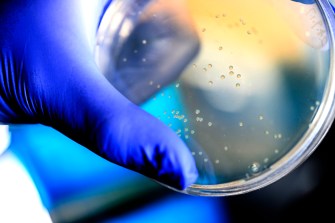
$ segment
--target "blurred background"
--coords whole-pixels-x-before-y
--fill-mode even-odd
[[[265,188],[247,194],[222,198],[206,198],[180,194],[170,190],[140,175],[109,163],[50,128],[39,125],[9,126],[11,140],[6,144],[5,126],[1,127],[1,146],[9,147],[0,157],[0,222],[19,222],[20,216],[35,222],[54,222],[233,222],[288,222],[309,220],[313,217],[317,219],[333,219],[330,207],[335,198],[332,182],[334,174],[334,165],[332,159],[334,154],[332,142],[334,135],[334,126],[330,131],[318,148],[307,161],[290,174],[277,182]]]

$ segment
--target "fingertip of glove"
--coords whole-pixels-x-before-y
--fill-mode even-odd
[[[198,172],[196,170],[185,174],[177,175],[179,174],[174,174],[174,176],[165,176],[159,177],[158,181],[169,187],[178,191],[182,191],[184,190],[193,184],[196,180],[198,176]]]
[[[163,171],[169,173],[163,174],[163,175],[159,177],[161,182],[166,184],[171,187],[172,187],[177,190],[184,190],[188,187],[190,186],[197,180],[198,176],[198,171],[195,164],[194,160],[192,158],[190,159],[186,159],[186,161],[182,162],[175,163],[176,167],[172,168],[165,167]]]
[[[194,184],[198,177],[198,172],[196,168],[188,173],[187,174],[185,178],[179,186],[180,191],[181,190],[185,190],[185,189],[193,184]]]

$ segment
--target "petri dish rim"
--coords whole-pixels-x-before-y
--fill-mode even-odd
[[[286,154],[279,160],[268,168],[268,170],[263,172],[259,175],[252,178],[234,181],[228,183],[212,185],[202,185],[194,184],[180,192],[192,195],[217,197],[215,196],[225,196],[242,194],[262,188],[278,180],[286,175],[303,163],[313,152],[318,146],[330,128],[335,118],[335,83],[334,60],[330,60],[330,72],[324,93],[324,98],[316,115],[311,124],[314,128],[309,128],[296,145]],[[325,24],[329,40],[330,54],[330,58],[334,58],[334,45],[335,19],[332,7],[327,0],[315,0],[320,10],[321,15]]]
[[[330,59],[330,71],[327,83],[324,92],[324,96],[319,108],[311,124],[312,128],[309,128],[303,136],[293,148],[279,160],[272,165],[265,171],[251,178],[247,179],[238,180],[227,183],[212,185],[204,185],[194,184],[183,190],[177,190],[159,182],[166,187],[181,193],[199,196],[207,196],[211,197],[226,196],[242,194],[262,188],[278,180],[286,175],[303,163],[313,152],[318,146],[330,128],[335,118],[335,78],[334,61]],[[116,1],[116,6],[113,1],[103,17],[97,32],[97,41],[95,49],[95,59],[99,62],[100,46],[106,39],[113,37],[112,33],[115,33],[121,30],[114,30],[107,32],[111,25],[111,18],[120,10],[124,12],[124,9],[131,9],[126,12],[134,10],[140,10],[144,8],[155,0],[138,1],[138,5],[132,5],[131,1]],[[334,58],[335,28],[335,21],[334,12],[328,0],[314,0],[319,9],[325,25],[329,40],[330,54],[330,58]],[[126,14],[122,15],[119,13],[120,23],[126,22],[126,20],[120,17],[135,16]],[[116,39],[114,35],[113,41],[120,42],[124,41],[123,36]]]

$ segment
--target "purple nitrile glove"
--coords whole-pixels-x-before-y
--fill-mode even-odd
[[[99,71],[94,60],[93,52],[95,32],[106,1],[60,0],[56,1],[46,0],[14,0],[0,3],[0,123],[41,123],[52,127],[101,156],[112,162],[142,174],[178,189],[184,189],[195,181],[197,177],[197,172],[193,157],[185,145],[173,131],[156,119],[139,108],[129,101],[112,86]],[[91,4],[88,11],[84,4]]]

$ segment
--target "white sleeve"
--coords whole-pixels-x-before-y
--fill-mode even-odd
[[[0,124],[0,214],[0,222],[16,223],[27,222],[27,219],[29,222],[52,223],[51,219],[48,212],[43,205],[37,190],[29,174],[19,160],[15,156],[14,154],[9,151],[2,153],[8,148],[10,141],[10,134],[8,130],[8,126]]]
[[[0,155],[6,150],[9,145],[10,139],[9,131],[8,130],[8,126],[6,125],[1,125],[0,123]]]

